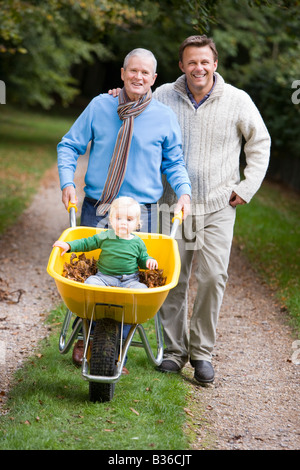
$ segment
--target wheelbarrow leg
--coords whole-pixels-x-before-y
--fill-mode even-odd
[[[132,345],[137,346],[143,346],[150,362],[155,366],[159,366],[161,364],[163,357],[163,343],[162,330],[159,312],[155,315],[155,324],[157,344],[157,353],[155,357],[151,348],[143,326],[140,324],[137,325],[137,329],[139,333],[142,342],[141,344],[136,342]]]
[[[72,331],[72,332],[67,342],[66,343],[66,339],[67,333],[69,329],[70,323],[73,313],[68,309],[64,319],[59,340],[59,350],[61,354],[66,354],[70,349],[73,343],[77,337],[80,330],[82,326],[82,319],[78,319],[78,320]]]

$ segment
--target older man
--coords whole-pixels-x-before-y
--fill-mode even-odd
[[[146,213],[151,212],[155,219],[156,205],[163,192],[161,173],[165,174],[179,201],[177,208],[187,210],[191,194],[190,183],[185,167],[181,145],[181,133],[175,114],[166,106],[152,98],[151,88],[156,78],[156,59],[150,51],[143,49],[135,49],[126,56],[120,72],[124,85],[118,101],[108,94],[101,94],[93,99],[58,145],[58,166],[62,192],[62,200],[67,208],[69,201],[76,202],[76,197],[73,179],[78,157],[86,152],[87,144],[91,141],[88,169],[85,178],[85,198],[82,210],[81,225],[96,226],[104,225],[109,204],[117,196],[131,196],[143,205]],[[152,216],[151,225],[152,231],[156,231],[156,222]],[[142,227],[146,232],[149,228],[148,223]],[[116,175],[120,176],[117,182],[113,180]]]
[[[67,209],[69,202],[76,203],[76,192],[73,180],[78,157],[86,152],[87,146],[91,142],[89,161],[85,179],[85,195],[81,216],[81,225],[106,227],[109,206],[116,196],[131,196],[142,205],[142,230],[150,232],[157,231],[157,202],[163,193],[162,174],[166,176],[178,199],[175,211],[183,210],[184,217],[188,216],[191,191],[190,181],[185,166],[181,143],[181,132],[174,112],[168,107],[152,98],[151,88],[156,78],[156,59],[150,51],[143,49],[135,49],[126,56],[121,72],[121,76],[124,86],[117,100],[108,94],[101,94],[93,99],[58,145],[58,165],[63,201]],[[75,362],[80,362],[82,355],[82,344],[80,344],[79,361],[75,357]]]

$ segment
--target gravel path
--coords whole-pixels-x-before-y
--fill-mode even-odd
[[[191,384],[191,399],[186,409],[191,422],[190,426],[197,436],[193,449],[290,450],[300,449],[299,407],[299,385],[300,367],[295,360],[295,340],[284,319],[284,315],[268,288],[264,286],[245,260],[238,247],[234,246],[231,257],[230,274],[220,317],[214,360],[216,378],[213,386],[201,387],[194,384],[191,367],[185,367],[182,374]],[[0,289],[10,293],[19,289],[23,291],[18,303],[0,302],[0,408],[5,403],[14,371],[21,366],[25,358],[32,354],[40,339],[49,334],[48,327],[43,324],[48,311],[61,302],[54,283],[46,272],[46,268],[52,244],[69,224],[68,216],[61,202],[56,167],[45,176],[38,193],[15,227],[8,230],[0,240]],[[82,188],[87,159],[81,158],[77,174],[77,188]],[[190,289],[192,302],[195,285],[192,277]],[[17,299],[17,292],[10,297]]]
[[[300,354],[295,355],[295,347],[300,350],[300,342],[296,341],[286,323],[284,315],[269,289],[259,279],[241,253],[238,247],[234,246],[232,252],[229,273],[229,278],[219,319],[217,340],[213,362],[216,374],[214,385],[209,388],[193,387],[192,398],[193,429],[197,432],[197,441],[193,448],[201,449],[209,447],[225,450],[293,450],[300,449],[300,427],[299,402]],[[195,413],[197,409],[205,412],[200,421]],[[191,293],[195,290],[194,278],[191,282]],[[187,369],[187,376],[192,378],[191,371]],[[216,439],[211,439],[212,433]]]
[[[44,325],[44,320],[50,310],[61,302],[53,279],[48,275],[46,270],[50,253],[54,242],[69,225],[69,216],[62,203],[56,167],[46,173],[39,190],[28,209],[24,213],[15,226],[6,231],[0,239],[0,289],[9,293],[20,289],[24,290],[18,303],[0,302],[0,408],[6,398],[13,372],[22,365],[23,360],[34,351],[40,339],[48,335],[48,327]],[[86,158],[80,158],[75,182],[79,188],[83,188],[83,178],[87,162]],[[18,300],[18,293],[10,295],[12,300]],[[83,194],[79,193],[79,207],[82,202]]]

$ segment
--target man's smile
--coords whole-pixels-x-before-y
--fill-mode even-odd
[[[196,78],[204,78],[207,74],[208,73],[203,73],[201,74],[197,73],[199,74],[193,73],[192,76]]]

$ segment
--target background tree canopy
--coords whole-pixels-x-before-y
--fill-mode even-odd
[[[180,73],[178,66],[178,48],[183,39],[189,35],[205,33],[214,38],[219,52],[218,70],[228,82],[249,92],[262,114],[272,137],[272,155],[270,172],[300,189],[299,167],[300,163],[300,141],[296,134],[299,124],[300,104],[292,100],[293,84],[300,89],[300,42],[299,37],[300,5],[298,0],[159,0],[129,0],[125,1],[103,0],[0,0],[0,79],[6,83],[7,103],[40,106],[46,109],[58,104],[65,106],[74,104],[76,96],[81,98],[81,107],[95,95],[122,84],[120,80],[120,67],[127,52],[136,47],[144,47],[153,51],[158,60],[158,78],[155,86],[175,80]]]

